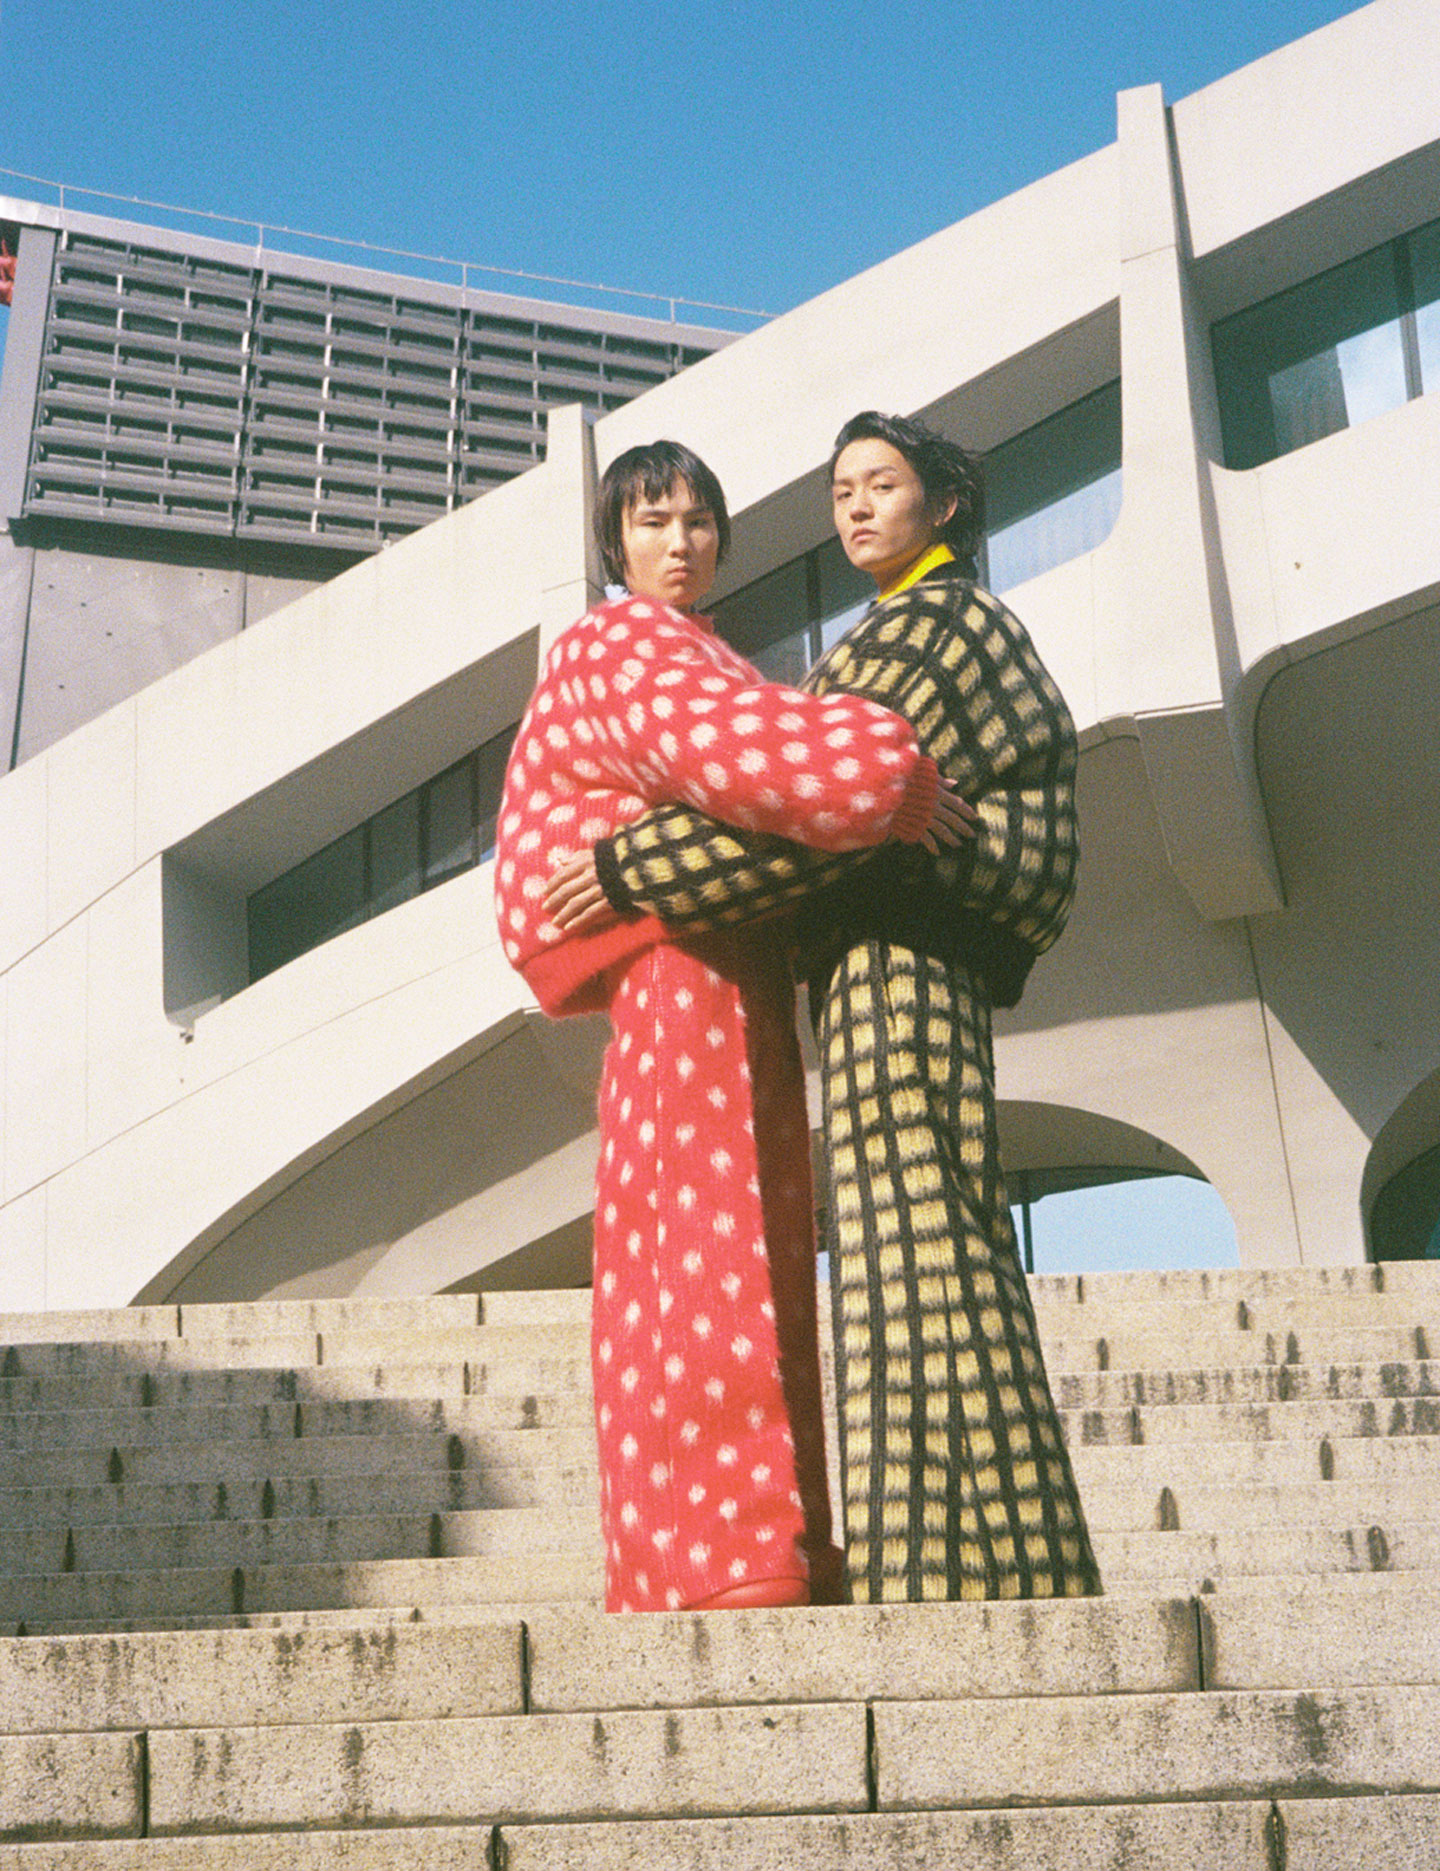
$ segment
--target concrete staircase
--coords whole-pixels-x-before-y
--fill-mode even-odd
[[[605,1618],[595,1608],[599,1579],[585,1293],[253,1304],[0,1317],[0,1842],[0,1871],[262,1871],[332,1865],[355,1871],[485,1867],[553,1871],[636,1864],[736,1871],[935,1867],[1307,1871],[1440,1866],[1440,1356],[1440,1266],[1122,1276],[1035,1281],[1046,1352],[1108,1589],[1102,1601]]]

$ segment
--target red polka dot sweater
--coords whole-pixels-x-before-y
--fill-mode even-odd
[[[687,802],[728,823],[834,852],[878,844],[890,837],[917,842],[933,814],[939,776],[907,721],[874,703],[838,692],[822,698],[767,683],[703,621],[641,598],[625,598],[589,611],[552,646],[511,752],[500,815],[496,871],[497,914],[504,950],[547,1012],[557,1016],[603,1008],[609,1000],[607,978],[616,965],[670,936],[659,919],[644,916],[590,935],[566,936],[543,916],[544,887],[557,867],[658,803]]]

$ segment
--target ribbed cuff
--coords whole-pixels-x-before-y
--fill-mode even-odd
[[[592,848],[598,881],[611,907],[619,916],[633,915],[635,907],[622,876],[612,837],[598,841]]]
[[[917,843],[930,823],[938,797],[940,782],[938,769],[933,759],[921,753],[908,780],[904,797],[891,826],[891,836],[904,843]]]

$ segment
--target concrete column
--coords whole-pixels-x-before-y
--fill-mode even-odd
[[[1123,441],[1124,501],[1117,532],[1123,592],[1107,683],[1110,703],[1135,720],[1171,867],[1202,914],[1212,920],[1278,909],[1283,900],[1247,735],[1233,730],[1228,701],[1239,674],[1209,476],[1209,451],[1218,428],[1206,327],[1190,296],[1168,117],[1158,85],[1122,92],[1117,101],[1122,182],[1121,342],[1124,379]]]
[[[20,231],[14,292],[6,335],[3,376],[0,380],[0,525],[21,513],[27,477],[56,235],[49,229],[26,227]],[[0,534],[0,773],[11,767],[17,747],[34,558],[34,550]]]
[[[545,469],[550,490],[550,522],[544,538],[537,542],[541,563],[542,608],[539,651],[542,659],[558,635],[588,608],[603,598],[603,579],[590,521],[597,477],[592,415],[580,405],[568,405],[549,411]]]
[[[0,774],[8,771],[15,761],[19,742],[19,724],[34,562],[34,548],[17,546],[8,533],[0,532]]]
[[[21,513],[24,499],[57,234],[51,229],[24,226],[20,233],[13,298],[6,335],[3,376],[0,380],[0,518],[13,519]]]

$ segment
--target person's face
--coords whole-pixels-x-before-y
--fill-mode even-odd
[[[691,609],[709,590],[715,578],[718,552],[718,527],[711,509],[699,501],[689,484],[677,479],[663,496],[653,501],[642,497],[623,512],[621,534],[627,586],[632,594],[683,610]]]
[[[941,528],[954,510],[953,500],[939,513],[929,505],[918,473],[898,450],[880,439],[863,439],[850,443],[837,458],[831,483],[835,525],[848,559],[884,590],[935,542]]]

